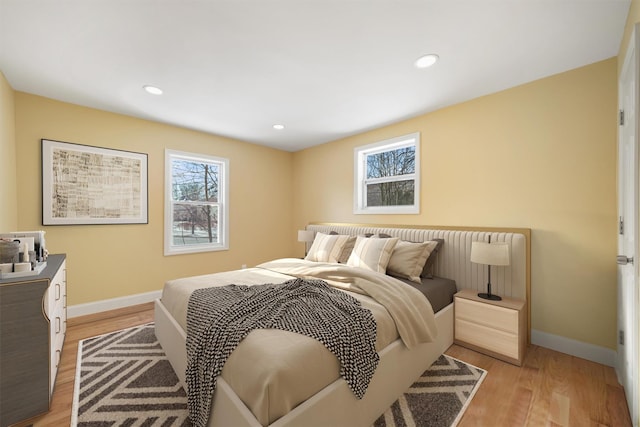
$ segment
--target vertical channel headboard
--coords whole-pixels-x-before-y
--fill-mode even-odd
[[[489,236],[492,242],[508,242],[510,249],[510,265],[503,267],[492,267],[491,283],[493,293],[503,296],[525,300],[530,324],[530,291],[530,229],[467,227],[398,226],[388,225],[344,224],[334,223],[312,223],[306,228],[315,232],[329,233],[333,231],[339,234],[362,235],[369,233],[382,233],[408,241],[419,242],[443,238],[444,244],[436,256],[434,275],[455,280],[458,289],[472,289],[485,293],[488,277],[487,266],[470,262],[471,243],[475,241],[489,241]]]

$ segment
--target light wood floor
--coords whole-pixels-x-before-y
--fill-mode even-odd
[[[470,404],[460,423],[459,427],[497,426],[631,426],[628,410],[626,406],[623,388],[618,384],[615,373],[612,368],[537,346],[530,346],[523,367],[519,368],[454,344],[446,353],[488,371],[486,378]],[[34,427],[47,426],[68,426],[70,422],[78,341],[86,338],[153,321],[153,304],[144,304],[126,309],[73,319],[69,319],[67,333],[50,412],[29,422],[17,424],[22,427],[33,423]]]

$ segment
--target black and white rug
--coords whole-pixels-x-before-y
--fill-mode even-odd
[[[118,426],[142,426],[181,427],[191,426],[187,410],[186,395],[155,336],[153,323],[79,341],[78,356],[72,413],[72,426],[89,427]],[[486,375],[486,371],[447,356],[443,355],[375,423],[374,427],[416,426],[427,427],[446,427],[455,426]]]
[[[372,427],[410,427],[414,426],[425,427],[448,427],[457,425],[476,391],[477,391],[486,375],[486,371],[446,355],[441,355],[403,395],[381,416],[376,421]]]
[[[83,340],[79,342],[71,426],[95,427],[110,426],[189,426],[186,395],[154,334],[154,324],[141,326],[118,331],[108,334]]]

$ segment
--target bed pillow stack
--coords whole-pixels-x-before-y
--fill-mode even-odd
[[[386,234],[367,234],[363,236],[357,236],[341,235],[332,230],[329,234],[318,232],[305,259],[310,261],[321,262],[342,263],[351,266],[358,267],[421,283],[421,277],[432,278],[436,255],[445,241],[442,239],[435,239],[424,242],[412,242],[404,241]]]

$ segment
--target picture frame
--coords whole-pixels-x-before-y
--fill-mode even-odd
[[[42,225],[143,224],[148,224],[148,154],[58,141],[42,138]]]

